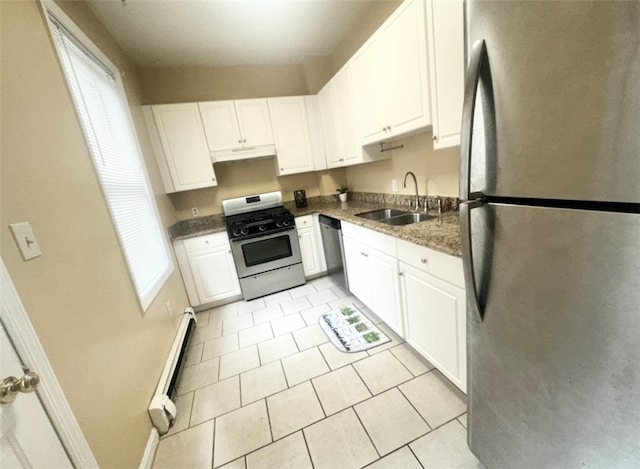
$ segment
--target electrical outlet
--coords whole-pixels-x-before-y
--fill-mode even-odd
[[[199,209],[197,207],[193,207],[195,208],[192,208],[192,216],[194,217],[198,217],[199,215]]]
[[[398,191],[398,184],[397,179],[392,179],[391,184],[391,189],[393,193],[397,193]]]
[[[168,300],[166,304],[167,311],[169,315],[169,317],[172,317],[174,312],[173,313],[173,308],[172,304],[170,300]]]

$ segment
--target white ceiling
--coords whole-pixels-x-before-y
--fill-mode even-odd
[[[97,0],[88,0],[89,6],[137,66],[213,66],[255,64],[288,64],[301,63],[305,56],[330,55],[359,19],[377,3],[390,0],[141,0]]]

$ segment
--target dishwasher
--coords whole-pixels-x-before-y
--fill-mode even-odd
[[[340,220],[323,215],[319,215],[319,222],[327,269],[327,273],[333,281],[347,292],[349,291],[346,270],[342,237],[341,224]]]

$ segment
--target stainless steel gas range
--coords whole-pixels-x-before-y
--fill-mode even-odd
[[[249,300],[304,284],[305,280],[298,238],[293,215],[284,207],[281,191],[224,200],[223,205],[229,239],[244,298]]]

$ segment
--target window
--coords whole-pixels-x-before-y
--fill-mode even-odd
[[[69,20],[59,21],[64,16],[59,13],[53,16],[47,5],[50,28],[96,170],[98,174],[142,308],[146,310],[174,269],[151,189],[147,177],[118,71],[83,34],[69,32],[77,29]]]

